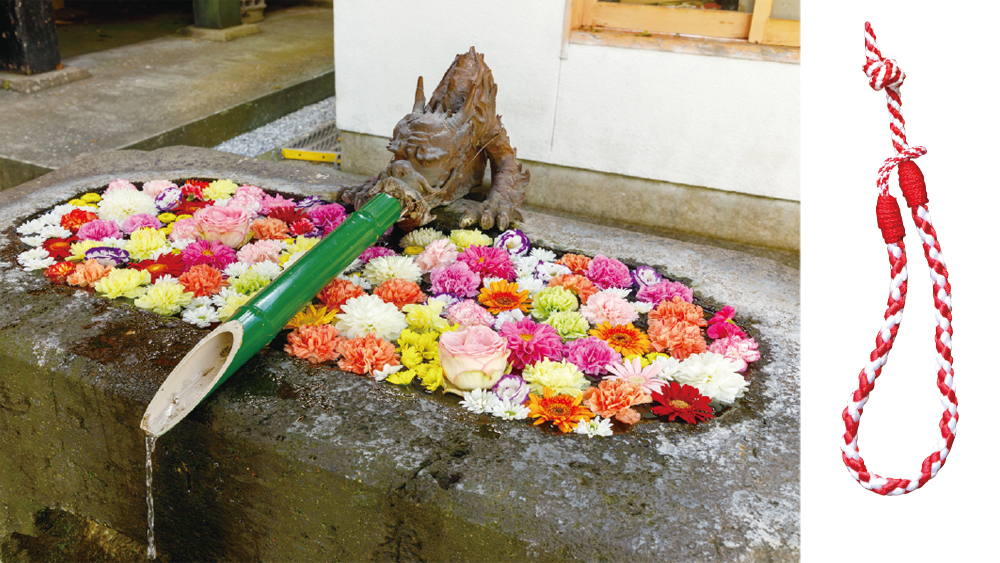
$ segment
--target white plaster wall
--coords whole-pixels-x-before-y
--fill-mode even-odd
[[[560,0],[337,0],[334,5],[338,108],[338,126],[343,130],[388,137],[399,119],[411,110],[417,75],[423,75],[428,96],[456,54],[473,45],[484,55],[498,85],[497,107],[520,158],[554,164],[797,201],[799,197],[799,65],[570,43],[565,61],[560,56],[565,2]]]

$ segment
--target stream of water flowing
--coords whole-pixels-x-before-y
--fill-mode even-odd
[[[154,510],[152,481],[153,477],[152,466],[152,456],[155,446],[156,436],[151,434],[146,434],[146,484],[147,516],[148,523],[147,534],[148,543],[147,556],[148,560],[155,560],[157,555],[155,546],[154,535]]]

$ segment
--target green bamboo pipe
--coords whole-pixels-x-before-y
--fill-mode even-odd
[[[397,200],[385,194],[378,194],[275,279],[235,313],[230,319],[200,341],[171,372],[149,404],[139,426],[148,433],[158,437],[166,433],[277,335],[297,312],[400,218],[401,206]]]

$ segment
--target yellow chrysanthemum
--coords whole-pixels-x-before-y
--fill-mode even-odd
[[[73,243],[70,247],[70,255],[67,260],[72,261],[81,261],[85,259],[85,253],[92,248],[108,246],[101,241],[89,240],[83,240]]]
[[[135,298],[143,294],[146,290],[145,286],[151,282],[150,272],[146,270],[126,269],[116,269],[112,270],[95,285],[94,290],[110,299],[114,299],[120,297]]]
[[[161,279],[155,284],[148,288],[145,294],[135,300],[134,304],[138,307],[150,310],[155,313],[166,316],[176,314],[185,306],[190,303],[195,294],[186,292],[184,286],[174,281],[165,281]]]
[[[224,304],[218,311],[219,319],[224,322],[230,317],[241,307],[251,299],[252,296],[234,292],[228,295]]]
[[[159,230],[146,227],[133,231],[129,240],[124,244],[124,249],[128,251],[132,260],[143,260],[150,259],[154,253],[167,244],[167,239],[165,234]]]
[[[174,222],[179,218],[175,214],[168,212],[164,212],[157,216],[158,220],[163,223],[168,224]]]
[[[87,203],[95,203],[101,201],[102,197],[98,193],[89,192],[78,198]]]
[[[467,230],[459,229],[451,231],[450,239],[456,246],[459,252],[465,251],[468,247],[476,245],[481,246],[490,246],[492,243],[492,239],[477,229]]]
[[[238,187],[232,180],[222,179],[211,182],[202,192],[204,199],[213,201],[217,200],[230,199]]]
[[[432,298],[428,300],[426,305],[410,304],[403,306],[402,310],[406,315],[406,321],[410,329],[420,332],[433,330],[434,331],[446,331],[450,325],[447,320],[441,317],[445,303],[440,300]]]

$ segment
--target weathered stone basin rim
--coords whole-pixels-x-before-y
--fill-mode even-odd
[[[672,276],[690,280],[697,295],[713,303],[733,305],[769,351],[745,404],[708,425],[641,424],[631,432],[602,440],[549,434],[530,427],[465,413],[452,404],[415,396],[414,392],[301,362],[271,348],[263,351],[156,445],[156,540],[164,559],[401,561],[579,560],[684,561],[797,561],[799,552],[799,272],[766,259],[528,212],[523,229],[539,245],[653,265]],[[139,181],[167,178],[219,177],[289,192],[330,196],[355,180],[330,170],[259,161],[206,149],[176,147],[150,152],[118,150],[83,160],[0,194],[0,431],[0,542],[14,534],[33,535],[35,515],[46,509],[62,509],[107,526],[141,544],[145,537],[144,440],[138,424],[145,407],[171,368],[207,331],[61,286],[16,269],[16,240],[9,229],[28,215],[121,177]]]

